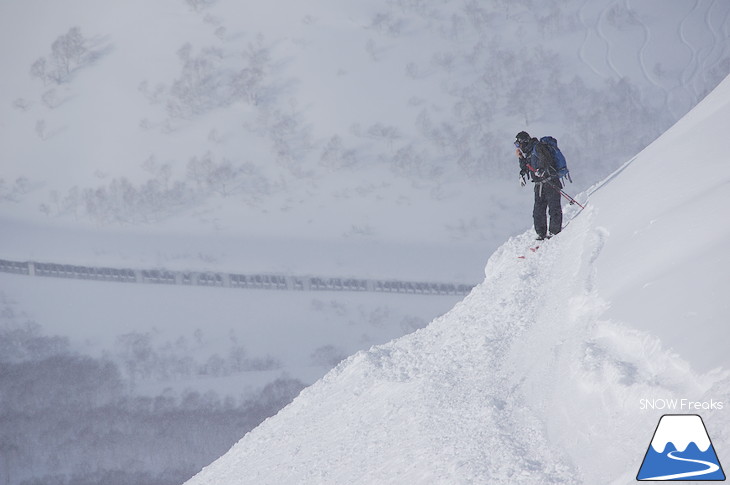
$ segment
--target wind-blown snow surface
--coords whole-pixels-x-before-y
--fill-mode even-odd
[[[730,125],[730,77],[705,100],[615,176],[593,190],[588,208],[572,220],[564,232],[532,253],[527,248],[534,243],[530,233],[508,240],[488,261],[485,281],[451,311],[424,329],[350,358],[296,398],[293,403],[244,437],[229,452],[189,481],[188,485],[272,483],[631,483],[661,411],[640,410],[640,398],[681,398],[696,401],[730,401],[730,383],[724,370],[701,373],[694,368],[730,367],[727,352],[727,299],[721,294],[730,286],[728,253],[718,250],[730,240],[730,228],[721,215],[730,201],[723,134]],[[727,409],[701,411],[722,461],[730,449],[730,420]]]

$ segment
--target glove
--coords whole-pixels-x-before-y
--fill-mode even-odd
[[[535,176],[539,179],[544,178],[546,175],[546,173],[544,169],[543,169],[540,168],[535,170]]]
[[[527,181],[526,175],[522,173],[521,172],[519,178],[520,186],[523,187],[526,185]]]

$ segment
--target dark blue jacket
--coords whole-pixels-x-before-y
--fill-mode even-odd
[[[519,162],[520,163],[521,175],[529,174],[533,182],[542,182],[549,180],[557,184],[559,183],[559,178],[552,164],[552,157],[547,147],[536,138],[532,138],[523,151],[524,157],[520,157]],[[536,171],[544,173],[542,177],[537,177]],[[533,169],[528,168],[528,163],[531,168]]]

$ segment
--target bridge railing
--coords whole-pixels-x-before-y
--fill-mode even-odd
[[[96,267],[37,262],[23,262],[0,259],[0,272],[32,276],[64,278],[116,282],[217,287],[247,289],[282,290],[294,291],[373,292],[421,295],[467,295],[475,285],[467,284],[444,283],[313,276],[300,276],[269,274],[231,274],[220,272],[206,272],[174,271],[162,269],[140,269]]]

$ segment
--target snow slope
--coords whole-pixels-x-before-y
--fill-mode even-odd
[[[245,436],[229,452],[189,481],[188,485],[270,483],[632,483],[661,411],[641,410],[640,400],[678,397],[696,402],[730,401],[730,381],[725,370],[699,371],[710,366],[729,368],[726,327],[729,256],[718,251],[730,238],[727,221],[718,216],[730,201],[730,175],[723,167],[723,133],[730,125],[730,77],[720,86],[678,123],[614,176],[592,189],[588,208],[572,220],[564,232],[532,253],[527,248],[534,243],[529,232],[505,242],[488,261],[485,281],[449,313],[413,334],[354,355],[297,397],[292,404]],[[726,409],[701,411],[722,461],[730,449],[730,419]]]

